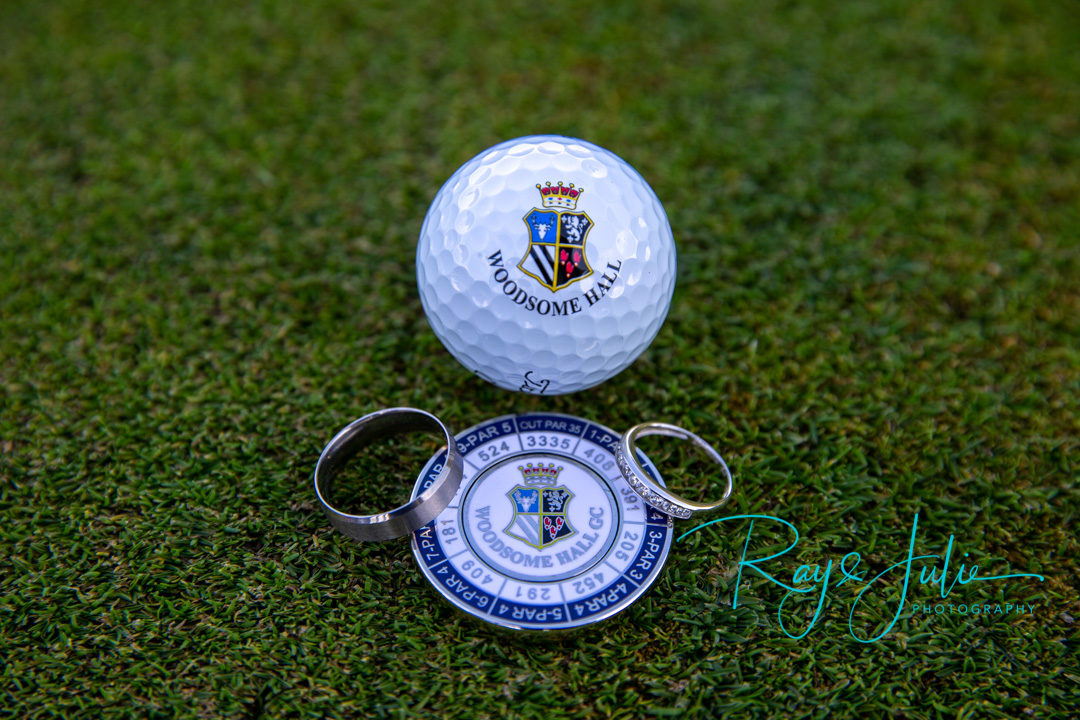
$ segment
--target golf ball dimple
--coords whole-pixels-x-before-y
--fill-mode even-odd
[[[460,167],[438,192],[424,220],[417,250],[417,278],[420,297],[431,327],[449,352],[470,371],[504,389],[543,394],[561,394],[585,389],[610,378],[631,364],[655,338],[668,312],[675,284],[676,253],[670,225],[657,195],[634,169],[613,153],[585,141],[559,136],[533,136],[507,141],[481,153]]]

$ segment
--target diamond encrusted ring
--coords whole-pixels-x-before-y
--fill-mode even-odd
[[[680,519],[688,519],[696,512],[706,512],[718,509],[728,501],[732,493],[733,483],[729,468],[719,453],[696,434],[667,423],[649,422],[634,426],[623,435],[616,449],[615,457],[621,472],[631,487],[639,493],[645,503],[658,510]],[[644,470],[636,458],[636,439],[650,435],[660,435],[691,441],[711,458],[721,465],[726,479],[726,488],[721,500],[707,504],[688,501],[672,493],[654,482]]]

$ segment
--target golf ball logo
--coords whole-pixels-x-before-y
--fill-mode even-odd
[[[577,314],[595,305],[612,289],[622,267],[621,258],[608,262],[601,276],[589,290],[571,297],[558,297],[558,291],[595,274],[586,257],[586,240],[594,224],[587,213],[577,210],[577,203],[584,191],[572,183],[565,185],[560,180],[555,186],[550,182],[535,185],[540,192],[543,209],[534,207],[523,218],[529,232],[528,245],[517,267],[556,296],[550,299],[534,295],[513,279],[506,268],[501,249],[487,257],[493,270],[492,278],[502,294],[527,311],[546,316],[569,316]]]
[[[561,181],[554,186],[548,181],[545,186],[535,185],[541,194],[543,210],[535,207],[523,218],[529,230],[529,243],[526,253],[518,265],[521,270],[554,292],[593,274],[585,254],[586,238],[594,223],[585,212],[574,212],[583,190],[572,183],[565,187]]]

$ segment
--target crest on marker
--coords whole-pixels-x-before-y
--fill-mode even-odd
[[[557,467],[552,463],[546,466],[539,462],[535,467],[531,463],[517,467],[523,476],[523,484],[517,485],[506,494],[513,506],[514,514],[505,532],[539,550],[576,534],[567,517],[567,505],[574,495],[565,485],[556,486],[562,467]]]
[[[557,291],[592,274],[585,253],[586,238],[593,224],[587,213],[576,211],[577,203],[583,191],[572,183],[565,186],[561,181],[553,186],[549,181],[544,185],[536,184],[541,196],[543,209],[534,207],[524,218],[530,234],[529,247],[517,267],[553,292]]]

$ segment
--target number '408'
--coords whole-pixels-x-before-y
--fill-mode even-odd
[[[595,450],[590,448],[583,453],[585,457],[589,458],[593,463],[604,470],[609,471],[613,469],[615,464],[613,459],[612,461],[607,454],[600,450]]]

